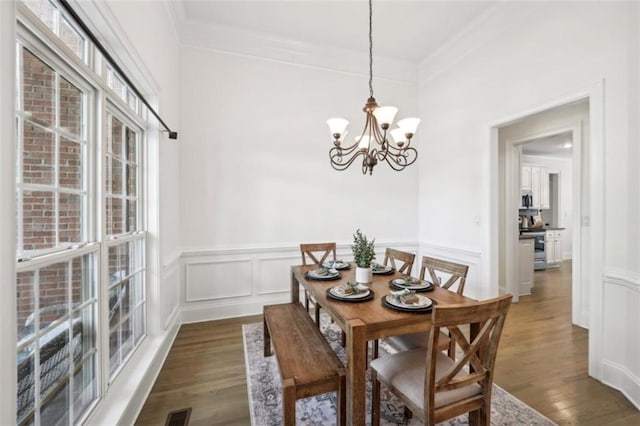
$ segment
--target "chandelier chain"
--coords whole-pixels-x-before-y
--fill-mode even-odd
[[[372,78],[373,72],[372,67],[373,69],[373,50],[372,27],[372,0],[369,0],[369,85],[370,97],[373,97]]]

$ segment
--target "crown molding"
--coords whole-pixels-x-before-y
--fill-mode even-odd
[[[283,38],[239,28],[206,24],[192,20],[185,20],[181,26],[181,43],[186,46],[206,49],[219,52],[282,62],[299,66],[303,66],[368,77],[368,55],[366,51],[355,51],[343,48],[326,46],[295,40]],[[374,57],[374,79],[383,80],[413,85],[417,85],[417,64],[408,61],[383,57]]]
[[[418,76],[419,84],[423,84],[431,80],[447,70],[466,57],[489,43],[511,28],[521,25],[522,20],[533,13],[538,6],[535,2],[506,2],[501,2],[490,8],[478,17],[455,36],[450,39],[433,53],[422,60],[419,65]]]

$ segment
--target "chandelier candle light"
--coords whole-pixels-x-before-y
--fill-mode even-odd
[[[366,114],[366,120],[364,128],[360,136],[355,138],[354,144],[342,148],[342,143],[348,133],[346,129],[349,122],[342,118],[331,118],[327,121],[334,144],[329,153],[332,167],[340,171],[346,170],[358,157],[362,155],[362,173],[371,175],[374,167],[379,161],[386,161],[393,170],[400,171],[415,162],[417,158],[417,151],[410,144],[420,122],[420,118],[406,118],[397,122],[398,128],[389,131],[398,109],[392,106],[379,107],[373,95],[372,81],[373,69],[372,10],[372,0],[369,0],[369,91],[370,95],[363,109]],[[392,137],[395,144],[388,139],[388,133]]]

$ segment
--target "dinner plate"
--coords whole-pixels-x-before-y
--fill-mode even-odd
[[[419,313],[429,312],[432,310],[433,304],[432,300],[427,297],[420,295],[415,295],[419,298],[420,304],[405,304],[401,302],[391,295],[388,294],[381,298],[383,305],[393,309],[406,312],[421,312]]]
[[[329,270],[329,273],[326,275],[322,275],[318,274],[318,270],[316,268],[315,270],[311,270],[306,273],[307,278],[313,279],[316,280],[333,280],[340,279],[340,276],[341,277],[339,272],[335,270]]]
[[[347,295],[341,294],[337,291],[336,292],[337,287],[332,287],[326,290],[326,295],[330,298],[341,301],[354,302],[362,302],[374,299],[374,292],[368,288],[366,292],[351,295]]]
[[[413,278],[412,279],[412,283],[408,285],[404,282],[406,281],[402,278],[397,278],[389,281],[390,286],[395,289],[405,289],[412,290],[420,292],[429,291],[433,290],[434,286],[430,282]]]
[[[376,275],[386,275],[391,274],[395,271],[394,270],[391,266],[385,266],[387,267],[372,268],[372,273]]]
[[[338,261],[329,261],[322,264],[323,267],[328,268],[332,268],[338,270],[343,270],[350,269],[350,265],[349,262],[347,262],[340,260],[336,260]]]

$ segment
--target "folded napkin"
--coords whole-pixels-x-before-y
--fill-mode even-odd
[[[318,276],[325,276],[337,274],[337,270],[333,268],[327,268],[321,267],[323,268],[319,268],[313,271],[314,274]]]
[[[396,291],[391,291],[390,294],[398,301],[402,303],[407,305],[418,304],[420,303],[420,299],[418,297],[414,292],[407,289]]]
[[[362,284],[349,282],[349,283],[336,287],[337,293],[341,295],[346,295],[359,294],[368,291],[368,288]]]

